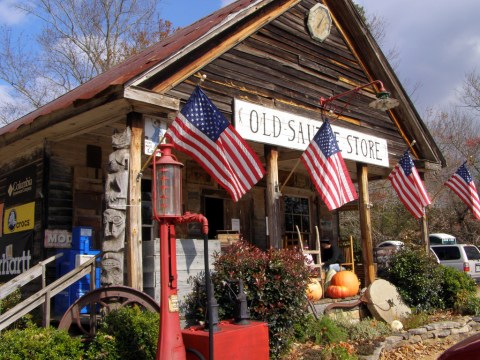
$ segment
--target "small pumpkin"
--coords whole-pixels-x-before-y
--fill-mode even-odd
[[[316,301],[321,299],[323,295],[323,290],[321,284],[318,279],[314,278],[310,278],[307,287],[306,292],[307,298],[311,301]]]
[[[345,270],[338,272],[332,277],[329,288],[327,290],[327,295],[333,298],[341,298],[345,297],[354,296],[358,293],[360,285],[357,275],[351,271]],[[328,290],[332,287],[341,287],[341,289],[333,289],[329,292]],[[335,297],[331,296],[330,293],[332,293]]]

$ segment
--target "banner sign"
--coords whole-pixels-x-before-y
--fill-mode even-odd
[[[244,139],[266,144],[277,145],[283,147],[304,151],[322,124],[321,121],[312,119],[246,102],[238,99],[234,99],[234,125],[236,130]],[[344,159],[385,167],[389,167],[387,140],[352,130],[332,125],[332,129],[336,135],[336,139]]]
[[[46,248],[71,248],[72,242],[72,233],[66,230],[55,230],[45,229],[44,246]]]
[[[20,233],[3,236],[0,240],[0,282],[4,282],[28,270],[32,265],[32,258],[30,250],[32,247],[34,231],[26,231]]]
[[[11,234],[34,229],[35,219],[35,201],[30,203],[16,206],[4,209],[3,228],[3,236]]]
[[[30,165],[12,173],[7,177],[6,190],[5,207],[12,205],[30,202],[35,200],[36,186],[36,165]]]

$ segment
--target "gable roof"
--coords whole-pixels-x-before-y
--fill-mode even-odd
[[[46,115],[73,105],[78,101],[92,99],[113,86],[124,86],[145,72],[154,69],[174,55],[180,55],[186,48],[196,46],[208,33],[222,27],[231,26],[251,11],[256,11],[275,0],[239,0],[209,15],[186,27],[178,30],[167,38],[153,45],[103,73],[54,100],[0,129],[0,135],[16,131],[20,126],[29,124],[41,116]]]
[[[0,129],[0,142],[6,134],[11,134],[45,116],[58,116],[57,122],[63,121],[67,115],[61,111],[97,99],[112,91],[118,91],[122,97],[124,88],[145,84],[153,77],[167,68],[181,62],[185,65],[193,64],[195,60],[188,57],[193,51],[219,34],[226,33],[233,39],[226,47],[215,49],[212,58],[220,55],[234,45],[289,9],[303,1],[299,0],[239,0],[184,28],[177,31],[171,36],[152,46],[55,100]],[[391,67],[350,0],[322,0],[330,10],[334,21],[354,54],[360,61],[364,70],[371,79],[380,79],[399,101],[401,105],[388,113],[408,145],[415,138],[417,142],[414,150],[415,155],[430,162],[445,165],[445,160],[425,125],[421,119]],[[258,16],[259,20],[240,35],[235,35],[235,26],[249,17]],[[197,70],[192,66],[184,66],[186,72],[176,75],[175,80],[178,84]],[[175,84],[171,83],[168,87],[156,87],[155,92],[164,93]],[[31,132],[35,131],[33,126]]]

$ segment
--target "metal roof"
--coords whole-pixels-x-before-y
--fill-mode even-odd
[[[75,101],[93,99],[111,86],[125,85],[147,71],[157,66],[170,57],[196,41],[220,25],[243,15],[242,11],[254,7],[258,8],[274,0],[239,0],[209,15],[186,27],[178,30],[173,34],[112,68],[45,105],[37,109],[0,129],[0,136],[7,133],[13,133],[21,126],[30,124],[41,116],[50,114],[58,110],[64,109],[75,104]]]

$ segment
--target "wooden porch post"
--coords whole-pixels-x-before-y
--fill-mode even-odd
[[[280,228],[281,221],[280,216],[279,201],[276,195],[279,186],[278,179],[278,151],[276,147],[265,146],[266,170],[267,174],[266,179],[266,212],[268,219],[268,231],[269,237],[267,243],[267,247],[279,249],[282,247]]]
[[[127,214],[126,238],[127,242],[127,285],[137,290],[143,291],[143,275],[142,252],[141,215],[141,179],[136,178],[141,170],[142,143],[143,129],[143,123],[142,114],[134,112],[128,114],[127,119],[128,125],[131,129],[130,159],[129,176],[129,186]]]
[[[373,246],[371,228],[371,224],[370,207],[368,187],[368,166],[361,163],[357,163],[357,175],[359,186],[359,210],[362,245],[362,250],[365,273],[365,286],[370,285],[375,279],[375,272],[373,260]]]
[[[427,212],[427,208],[426,206],[424,216],[421,217],[420,222],[421,229],[422,245],[424,248],[426,254],[428,255],[429,253],[429,238],[428,225]],[[422,181],[424,181],[425,175],[422,171],[419,175]]]

